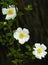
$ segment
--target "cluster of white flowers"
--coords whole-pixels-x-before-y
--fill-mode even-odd
[[[18,29],[17,27],[17,29],[14,33],[13,35],[15,39],[19,41],[20,44],[24,44],[26,42],[30,39],[29,30],[25,28],[22,30],[23,29],[19,27]],[[45,57],[47,53],[45,50],[48,48],[43,44],[37,43],[35,43],[35,48],[32,48],[35,50],[32,52],[33,56],[34,54],[36,58],[41,59]]]
[[[21,44],[24,44],[26,42],[30,39],[29,30],[25,28],[21,29],[23,28],[19,27],[20,28],[16,28],[18,29],[14,32],[13,37],[17,40],[19,40],[17,41]],[[40,59],[44,58],[47,53],[46,51],[47,47],[43,44],[37,43],[35,43],[35,48],[32,49],[34,49],[32,53],[34,55],[35,55],[36,58]],[[6,20],[13,19],[15,18],[17,14],[16,13],[17,10],[16,9],[14,6],[9,6],[9,8],[2,8],[2,11],[3,15],[6,15],[6,19],[5,17]],[[3,23],[6,24],[6,22]]]

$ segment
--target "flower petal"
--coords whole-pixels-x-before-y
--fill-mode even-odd
[[[31,53],[34,55],[37,53],[34,51]]]
[[[28,35],[25,36],[25,41],[28,41],[30,38],[30,36]]]
[[[24,33],[29,34],[29,30],[25,28],[23,30]]]
[[[36,58],[41,59],[43,58],[39,55],[36,55]]]
[[[21,40],[20,38],[19,42],[20,44],[24,44],[25,42],[25,40]]]
[[[40,47],[40,43],[35,43],[35,47]]]
[[[7,14],[7,9],[6,8],[2,8],[2,11],[3,15]]]
[[[12,19],[10,18],[12,17],[8,15],[7,14],[5,19],[8,20]]]
[[[18,28],[17,28],[16,32],[20,33],[21,31],[22,33],[22,28],[20,27]]]
[[[44,51],[45,50],[48,48],[43,44],[42,43],[41,47]]]
[[[18,39],[18,33],[15,32],[13,35],[13,36],[17,41]]]

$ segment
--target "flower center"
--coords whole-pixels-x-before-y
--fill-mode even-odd
[[[20,39],[24,38],[24,33],[20,33],[19,36],[19,38],[22,38]]]
[[[38,48],[37,51],[37,53],[40,53],[38,54],[42,53],[42,49],[40,48]]]
[[[9,15],[13,14],[13,10],[9,9],[8,11],[7,9],[7,15]]]

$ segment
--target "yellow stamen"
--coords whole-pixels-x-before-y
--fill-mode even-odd
[[[20,39],[24,38],[24,33],[20,33],[19,36],[19,38],[22,38]]]
[[[9,15],[13,14],[13,10],[9,9],[8,11],[7,9],[7,15]]]
[[[38,48],[37,51],[37,53],[40,53],[38,54],[42,53],[42,49],[40,48]]]

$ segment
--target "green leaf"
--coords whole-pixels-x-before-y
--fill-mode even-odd
[[[12,32],[10,32],[5,35],[7,36],[12,36]]]
[[[0,26],[4,25],[3,24],[3,22],[0,22]]]
[[[15,60],[10,61],[15,64],[16,64],[18,60],[15,59]]]
[[[31,56],[32,54],[32,52],[25,52],[26,55]]]
[[[17,59],[10,61],[16,65],[20,64],[24,61],[21,59]]]
[[[0,5],[5,3],[1,2],[0,1]]]
[[[26,45],[26,48],[29,50],[27,51],[31,51],[31,47],[28,45]]]
[[[24,8],[26,11],[31,11],[33,9],[32,6],[33,5],[29,5]]]

